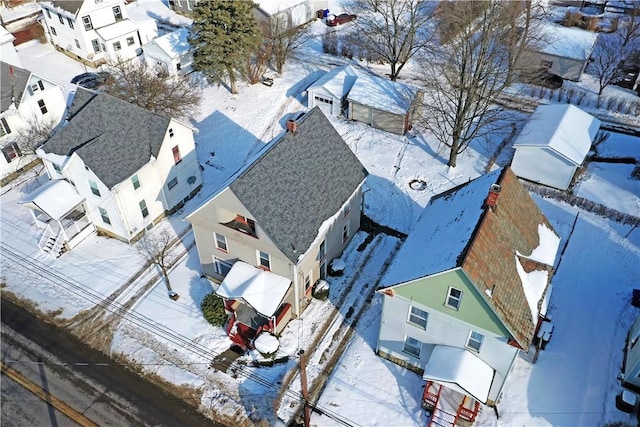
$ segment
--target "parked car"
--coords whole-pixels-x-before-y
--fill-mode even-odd
[[[337,15],[329,14],[326,19],[326,24],[331,27],[340,25],[353,20],[357,17],[355,14],[341,13],[343,14]]]
[[[75,76],[70,82],[89,89],[95,89],[101,85],[107,80],[108,74],[104,72],[100,72],[96,73],[92,72],[88,72]]]

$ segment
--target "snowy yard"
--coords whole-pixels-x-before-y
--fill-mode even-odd
[[[482,411],[476,425],[499,426],[592,426],[632,418],[616,409],[614,398],[619,389],[616,376],[620,370],[625,333],[639,312],[628,303],[640,276],[640,231],[557,201],[533,196],[562,239],[561,250],[566,247],[554,277],[550,312],[555,328],[552,340],[533,365],[530,354],[519,356],[498,407],[499,419],[489,407]],[[209,368],[210,361],[231,345],[223,330],[209,325],[201,315],[200,302],[214,287],[202,276],[191,232],[184,235],[181,249],[185,254],[170,272],[173,288],[180,296],[176,302],[169,299],[161,280],[144,293],[130,310],[132,315],[118,325],[109,350],[143,365],[173,385],[190,387],[201,394],[200,407],[203,412],[213,411],[238,419],[274,421],[273,400],[288,370],[295,366],[295,350],[309,346],[328,311],[339,306],[337,321],[344,321],[349,304],[364,304],[357,292],[342,290],[353,279],[358,287],[377,283],[381,265],[392,255],[399,240],[388,236],[378,237],[363,251],[358,250],[366,235],[359,233],[345,252],[345,277],[329,278],[332,293],[327,301],[314,300],[302,316],[289,324],[281,336],[280,356],[292,356],[288,362],[268,368],[251,366],[255,353],[239,359],[226,374]],[[123,304],[158,273],[143,269],[144,260],[135,247],[105,237],[91,237],[57,260],[38,251],[37,232],[28,210],[16,202],[36,186],[36,170],[3,188],[0,198],[1,265],[3,289],[25,299],[62,322],[87,311],[131,281],[115,303]],[[177,234],[188,229],[183,217],[202,202],[274,137],[283,132],[286,119],[306,110],[305,88],[313,71],[328,68],[308,61],[310,53],[322,62],[343,64],[346,60],[326,56],[309,48],[298,55],[306,60],[291,60],[271,87],[239,85],[239,95],[231,95],[224,87],[206,86],[201,111],[189,122],[198,129],[196,143],[204,181],[204,189],[179,212],[152,229],[153,234],[167,228]],[[446,154],[429,134],[417,130],[403,138],[354,122],[330,116],[333,125],[370,173],[365,186],[365,213],[378,223],[408,234],[430,197],[483,174],[494,151],[485,144],[474,144],[458,158],[458,166],[452,170],[446,166]],[[317,405],[326,415],[312,414],[312,425],[335,426],[337,418],[351,425],[424,426],[428,419],[419,405],[424,382],[417,374],[375,356],[381,309],[381,299],[376,295],[362,316]],[[595,162],[588,165],[573,193],[631,215],[640,216],[640,180],[632,178],[633,165]],[[72,92],[71,77],[84,71],[81,65],[46,45],[30,42],[18,48],[24,67],[65,85]],[[598,148],[599,157],[633,157],[640,163],[640,137],[614,134]],[[332,351],[329,342],[321,341],[308,368],[312,379],[326,366],[319,356]],[[128,7],[147,8],[147,15],[173,17],[159,1],[139,0]],[[299,379],[284,392],[283,402],[299,400]],[[416,190],[408,186],[412,179],[424,180],[426,188]],[[509,161],[507,148],[494,167],[503,166]],[[278,414],[290,417],[292,408],[280,406]],[[506,135],[495,135],[498,144]]]

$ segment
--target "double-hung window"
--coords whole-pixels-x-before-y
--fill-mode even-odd
[[[474,350],[477,352],[479,352],[482,345],[484,339],[483,335],[479,333],[471,330],[467,340],[466,347],[470,349]]]
[[[93,29],[92,20],[91,22],[91,17],[87,15],[82,17],[82,21],[84,26],[85,31],[88,31]]]
[[[414,338],[409,336],[405,336],[403,348],[404,352],[417,358],[419,358],[421,353],[422,343]]]
[[[131,179],[132,185],[135,191],[136,190],[141,186],[138,175],[134,175]]]
[[[267,253],[262,251],[258,251],[258,255],[259,267],[265,270],[269,271],[270,269],[270,255]]]
[[[218,275],[222,276],[226,276],[232,267],[233,265],[229,262],[221,259],[214,256],[213,258],[214,270]]]
[[[145,218],[149,215],[149,212],[146,203],[146,202],[143,198],[143,200],[139,202],[139,206],[141,211],[142,217]]]
[[[458,289],[451,287],[450,287],[448,291],[448,292],[445,303],[446,306],[455,310],[458,310],[460,305],[462,295],[462,291]]]
[[[107,210],[101,207],[99,207],[99,212],[101,216],[103,222],[110,225],[111,223]]]
[[[225,236],[217,233],[214,233],[215,241],[216,248],[224,252],[228,252],[228,248],[226,238]]]
[[[177,146],[177,145],[173,147],[172,150],[173,155],[175,164],[177,164],[181,162],[182,158],[180,153],[179,146]]]
[[[413,306],[410,307],[408,322],[422,329],[426,329],[428,317],[428,313],[425,311]]]
[[[43,115],[47,113],[48,111],[48,110],[45,104],[44,100],[38,100],[38,102],[37,102],[41,112]]]
[[[98,187],[96,182],[91,180],[89,180],[89,185],[92,193],[97,196],[101,196],[101,194]]]
[[[0,117],[0,136],[3,136],[11,133],[11,130],[6,119],[7,118],[2,117],[1,119]]]

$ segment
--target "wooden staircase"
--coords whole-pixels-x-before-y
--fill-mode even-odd
[[[42,251],[51,255],[56,258],[60,257],[64,250],[64,246],[66,241],[63,235],[59,230],[55,232],[49,223],[43,232],[43,233],[39,241],[38,245]]]
[[[458,426],[469,427],[472,425],[476,418],[480,408],[480,403],[474,399],[468,396],[446,388],[442,385],[431,381],[427,381],[423,395],[423,406],[431,411],[431,416],[426,427],[454,427]]]

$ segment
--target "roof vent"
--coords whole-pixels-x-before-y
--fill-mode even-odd
[[[286,128],[287,130],[295,135],[297,132],[297,125],[296,121],[292,119],[288,119],[286,124]]]
[[[486,200],[485,205],[485,206],[489,207],[494,208],[497,204],[498,197],[501,190],[501,186],[497,184],[492,184],[490,188],[489,194]]]

